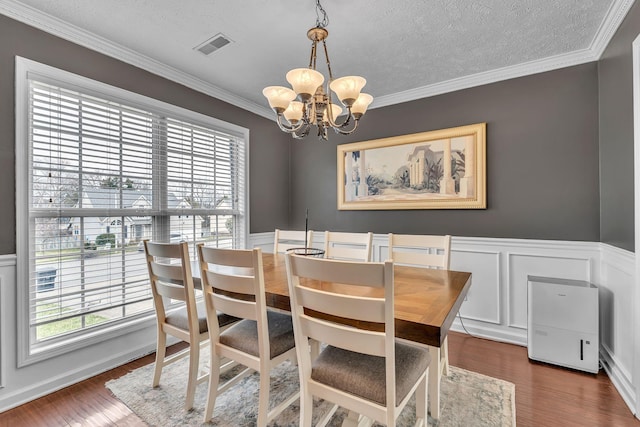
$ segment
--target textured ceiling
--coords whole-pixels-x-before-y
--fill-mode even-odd
[[[614,14],[625,14],[633,0],[403,0],[323,0],[322,4],[330,19],[327,43],[334,76],[363,75],[368,81],[365,90],[379,100],[449,82],[524,64],[531,64],[585,51],[591,54],[579,57],[593,60],[593,42],[613,31]],[[0,0],[0,5],[10,3],[29,6],[115,44],[187,74],[260,107],[268,105],[261,92],[266,85],[286,85],[285,74],[289,69],[308,66],[310,43],[305,34],[316,22],[315,3],[311,0],[181,0],[23,0],[19,1]],[[232,43],[207,57],[192,49],[219,32],[232,39]],[[319,71],[324,71],[324,62],[319,59]],[[581,61],[574,58],[565,65]]]

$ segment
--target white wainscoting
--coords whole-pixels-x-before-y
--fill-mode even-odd
[[[7,310],[3,308],[11,304],[11,302],[7,299],[8,291],[8,287],[15,282],[15,271],[16,259],[15,255],[7,255],[3,256],[0,256],[0,389],[4,389],[5,371],[7,363],[6,354],[7,347],[6,343],[7,329],[6,331],[7,320]]]
[[[639,390],[635,390],[633,374],[634,363],[640,363],[640,354],[634,354],[634,341],[639,339],[640,331],[634,321],[635,311],[640,309],[637,305],[635,271],[635,254],[612,246],[601,244],[601,265],[599,294],[600,298],[600,337],[601,341],[600,356],[601,364],[625,401],[634,413],[638,416],[635,404]],[[637,384],[639,379],[634,379]]]
[[[634,361],[640,359],[640,355],[634,353],[634,338],[639,332],[634,325],[635,307],[635,254],[600,243],[486,238],[452,237],[451,269],[472,272],[473,283],[460,311],[460,316],[467,330],[474,335],[525,346],[527,341],[526,320],[526,297],[527,275],[547,276],[586,280],[598,285],[600,290],[601,348],[601,360],[604,368],[615,386],[634,413],[636,397],[633,375]],[[153,319],[137,330],[125,331],[119,337],[20,369],[16,368],[15,344],[16,340],[15,310],[16,296],[15,255],[2,255],[0,259],[0,412],[99,373],[154,350],[155,330]],[[273,250],[273,232],[251,234],[249,247],[262,247],[265,253]],[[375,235],[373,252],[375,260],[384,260],[388,255],[387,235]],[[457,318],[453,325],[454,330],[463,332],[461,321]],[[316,233],[315,246],[322,247],[322,233]]]
[[[122,328],[116,337],[106,338],[98,343],[20,368],[17,367],[16,289],[19,285],[16,280],[16,255],[0,255],[0,380],[3,386],[0,390],[0,413],[6,410],[83,380],[155,351],[155,316],[152,315],[127,328]]]
[[[452,327],[454,331],[464,332],[463,325],[469,333],[490,339],[527,346],[527,275],[564,278],[589,281],[599,287],[600,301],[600,357],[604,369],[631,410],[635,413],[635,395],[633,381],[634,360],[640,360],[640,355],[634,354],[634,338],[640,331],[635,331],[634,312],[640,308],[635,306],[635,254],[598,242],[544,241],[540,240],[463,237],[453,236],[452,241],[451,269],[472,272],[472,285]],[[373,257],[375,261],[385,260],[388,255],[388,235],[375,235],[373,242]],[[259,233],[251,236],[251,246],[261,247],[265,253],[273,250],[273,233]],[[314,246],[323,247],[323,233],[315,233]]]

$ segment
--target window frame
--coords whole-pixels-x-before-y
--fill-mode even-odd
[[[138,330],[155,326],[155,312],[140,314],[125,318],[113,324],[86,330],[82,333],[65,338],[57,339],[48,344],[40,343],[35,349],[31,344],[30,336],[31,332],[29,314],[30,253],[34,250],[30,229],[29,207],[31,191],[29,125],[29,76],[37,76],[40,81],[58,83],[73,87],[83,94],[114,98],[127,105],[149,110],[198,125],[228,133],[244,140],[244,157],[243,172],[239,177],[244,186],[239,217],[243,225],[242,230],[239,234],[238,247],[246,247],[249,234],[249,130],[243,127],[142,95],[27,59],[16,55],[15,72],[15,100],[16,210],[16,269],[17,287],[16,291],[17,305],[17,365],[21,367],[82,348]]]

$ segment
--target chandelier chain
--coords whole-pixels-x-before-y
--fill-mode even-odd
[[[317,17],[316,22],[316,26],[319,27],[324,28],[329,25],[329,20],[328,16],[326,12],[320,3],[320,0],[316,0],[316,15]],[[321,17],[321,13],[322,15],[322,20]]]

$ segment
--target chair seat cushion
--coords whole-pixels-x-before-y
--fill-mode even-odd
[[[385,358],[354,352],[331,346],[327,346],[313,363],[311,377],[314,380],[321,383],[380,404],[386,406],[386,391]],[[426,370],[430,362],[430,356],[427,349],[402,343],[396,342],[395,351],[396,363],[395,367],[396,381],[396,404],[404,399],[418,379]]]
[[[178,310],[170,312],[166,317],[166,323],[185,330],[189,330],[189,326],[187,318],[187,311],[185,307],[183,307]],[[206,311],[204,302],[200,302],[196,304],[198,316],[199,333],[201,334],[208,331],[206,319]],[[218,322],[220,327],[226,326],[239,320],[238,318],[219,312],[218,313]]]
[[[267,311],[267,319],[269,332],[270,354],[271,359],[295,347],[292,320],[290,315],[272,311]],[[219,340],[221,344],[234,348],[257,357],[259,357],[259,349],[257,327],[257,322],[252,320],[245,319],[232,326],[220,334]]]

